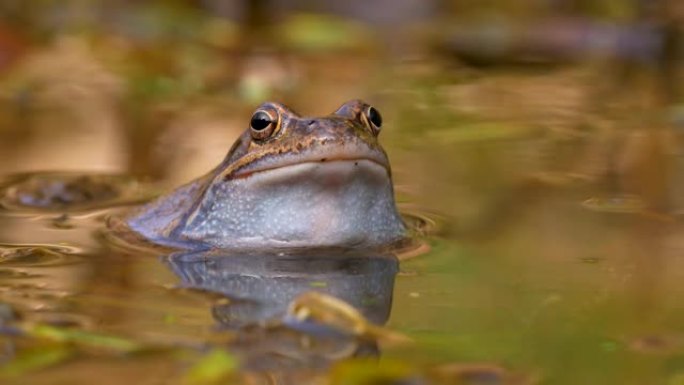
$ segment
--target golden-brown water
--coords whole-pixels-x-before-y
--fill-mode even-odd
[[[684,381],[684,229],[681,218],[684,197],[678,60],[648,44],[662,36],[636,29],[621,40],[590,22],[598,11],[572,15],[580,24],[512,6],[502,8],[512,22],[469,16],[467,24],[456,16],[438,25],[406,21],[399,30],[297,12],[264,30],[263,25],[244,26],[209,11],[177,4],[172,7],[121,5],[102,26],[77,11],[80,28],[56,28],[37,16],[47,10],[26,9],[30,29],[8,16],[0,25],[0,49],[8,59],[0,63],[0,383],[5,384],[277,384],[678,384]],[[123,247],[107,239],[105,218],[205,172],[221,160],[261,100],[279,100],[306,114],[324,115],[353,97],[366,99],[383,112],[385,127],[380,137],[391,159],[399,205],[421,228],[422,249],[398,261],[393,256],[348,254],[337,250],[319,250],[295,255],[166,253]],[[510,40],[490,41],[474,32],[494,25]],[[626,8],[600,14],[604,22],[620,21],[627,31]],[[588,30],[603,44],[587,48],[571,38]],[[525,29],[527,18],[542,18],[545,30]],[[471,48],[495,43],[501,49],[483,53]],[[328,293],[334,297],[296,297],[309,291]],[[565,32],[565,46],[551,38]]]

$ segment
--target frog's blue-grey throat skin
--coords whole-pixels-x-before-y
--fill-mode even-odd
[[[391,244],[403,238],[406,230],[395,204],[389,161],[377,138],[383,121],[376,109],[361,101],[355,100],[346,103],[330,116],[313,118],[300,116],[289,108],[277,103],[263,103],[255,112],[248,128],[235,143],[222,163],[205,175],[140,208],[125,220],[129,228],[155,243],[175,247],[196,248],[308,247],[313,246],[373,247]]]

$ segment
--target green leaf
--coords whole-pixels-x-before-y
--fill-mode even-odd
[[[188,372],[185,378],[185,383],[190,385],[213,384],[224,379],[235,372],[238,365],[237,361],[233,355],[222,349],[214,349],[201,358]]]
[[[28,372],[34,371],[58,364],[70,358],[75,354],[74,350],[64,345],[53,345],[55,346],[41,347],[23,350],[10,362],[0,368],[0,378],[5,377],[14,377],[19,376]]]
[[[26,328],[25,332],[29,335],[38,338],[44,338],[62,342],[71,342],[100,348],[104,348],[124,352],[130,352],[142,349],[141,345],[135,342],[118,337],[92,333],[80,330],[66,329],[59,328],[47,325],[34,325]]]

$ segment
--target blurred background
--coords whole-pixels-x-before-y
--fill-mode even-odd
[[[176,0],[172,1],[4,0],[0,3],[0,175],[62,171],[124,175],[168,189],[203,174],[219,163],[248,122],[254,108],[266,99],[285,103],[304,115],[325,116],[349,99],[365,99],[385,117],[381,140],[391,159],[399,206],[406,215],[423,220],[427,254],[401,262],[388,326],[412,336],[415,346],[381,351],[404,367],[459,362],[486,362],[470,382],[454,382],[463,367],[446,367],[446,383],[522,383],[489,363],[502,363],[526,373],[525,379],[551,379],[550,383],[682,384],[684,379],[683,238],[684,180],[682,72],[684,2],[677,0],[490,0],[262,1]],[[35,293],[0,275],[0,298],[34,315],[51,307],[86,320],[80,327],[141,337],[155,334],[162,316],[180,316],[176,324],[164,324],[166,334],[190,338],[212,321],[205,315],[184,319],[183,311],[197,311],[197,299],[159,288],[177,279],[155,260],[112,258],[94,245],[91,222],[59,218],[3,219],[2,234],[6,242],[88,245],[96,257],[37,278],[38,302],[26,305]],[[119,297],[130,299],[128,313],[106,302]],[[44,384],[56,375],[70,378],[72,365],[43,376]],[[108,370],[111,361],[94,367],[87,361],[81,368]],[[159,305],[158,313],[139,311],[148,303]],[[143,362],[138,373],[150,371]]]
[[[127,1],[5,1],[0,4],[0,167],[5,172],[45,170],[89,170],[121,172],[177,184],[204,173],[221,159],[245,124],[253,108],[266,99],[283,102],[308,115],[325,115],[350,98],[363,98],[373,103],[385,114],[390,129],[382,136],[394,157],[398,182],[419,190],[427,177],[434,190],[451,196],[454,184],[493,190],[496,184],[526,183],[532,180],[550,184],[598,178],[619,194],[627,193],[660,208],[678,206],[677,165],[678,125],[684,117],[680,107],[681,24],[684,8],[678,1],[602,0],[541,0],[521,3],[503,0],[486,2],[405,0],[395,1]],[[466,143],[476,143],[481,160],[455,148]],[[457,212],[477,209],[469,202]]]
[[[8,1],[0,5],[2,20],[1,39],[3,168],[9,171],[47,169],[110,170],[162,178],[187,179],[204,172],[217,163],[245,127],[252,110],[264,100],[279,100],[311,114],[326,114],[349,98],[376,98],[385,93],[386,69],[395,62],[419,53],[413,47],[420,44],[419,28],[437,15],[436,3],[409,0],[399,3],[253,1],[113,1],[34,2]]]

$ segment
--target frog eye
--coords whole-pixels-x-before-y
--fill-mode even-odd
[[[368,106],[364,112],[365,117],[368,123],[371,127],[376,136],[378,135],[381,129],[382,125],[382,117],[378,110],[372,106]]]
[[[252,138],[258,140],[263,140],[269,138],[274,133],[276,128],[278,125],[278,116],[273,112],[265,110],[257,110],[253,115],[250,121],[250,130]]]

